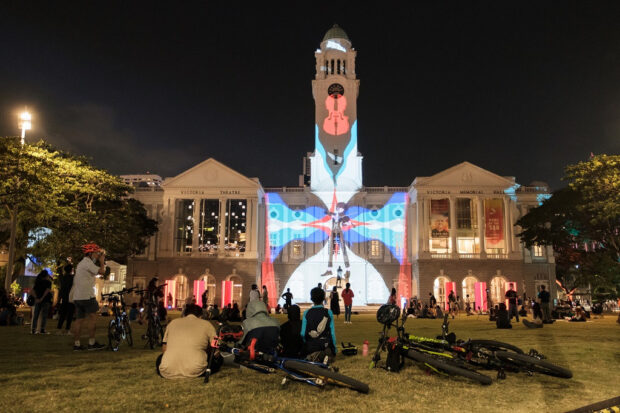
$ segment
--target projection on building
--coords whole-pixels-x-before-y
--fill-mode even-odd
[[[262,279],[275,303],[276,293],[274,262],[291,243],[304,242],[306,250],[316,252],[300,264],[289,274],[277,274],[282,292],[289,288],[298,302],[309,302],[309,293],[318,283],[336,285],[339,276],[343,289],[346,282],[350,282],[355,293],[354,304],[386,303],[389,293],[385,280],[373,264],[366,259],[372,242],[380,241],[399,264],[399,296],[409,298],[411,290],[411,265],[407,258],[407,193],[394,193],[384,205],[370,209],[362,205],[362,157],[358,154],[356,106],[358,83],[354,73],[346,72],[344,63],[352,52],[349,39],[331,39],[322,43],[322,48],[316,52],[317,65],[322,71],[313,82],[315,105],[315,150],[311,158],[311,177],[310,190],[313,198],[304,209],[292,208],[278,193],[267,193],[265,197],[266,213],[265,258],[262,265]],[[335,41],[339,47],[333,47]]]

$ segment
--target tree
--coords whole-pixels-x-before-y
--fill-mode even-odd
[[[552,197],[520,219],[517,223],[523,229],[519,235],[525,246],[529,248],[534,245],[549,245],[553,247],[556,259],[556,276],[566,290],[591,285],[594,290],[607,291],[616,297],[620,291],[620,255],[618,250],[620,231],[620,156],[599,155],[585,162],[567,166],[565,180],[569,180],[569,186],[554,192]]]
[[[19,261],[23,261],[27,255],[35,255],[43,265],[51,265],[58,257],[79,254],[79,246],[89,241],[97,242],[109,251],[111,258],[124,263],[127,256],[141,252],[146,245],[147,239],[157,231],[157,222],[149,219],[144,208],[140,202],[126,197],[133,189],[120,179],[103,170],[95,168],[84,158],[54,149],[44,142],[20,146],[15,138],[1,138],[0,143],[0,222],[4,222],[0,236],[0,243],[8,241],[8,227],[6,223],[11,221],[14,205],[18,206],[18,225],[17,240]]]

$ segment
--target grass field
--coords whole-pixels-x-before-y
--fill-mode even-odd
[[[351,357],[340,356],[336,363],[341,372],[369,384],[371,393],[364,395],[338,388],[321,389],[294,382],[281,387],[282,376],[275,374],[265,375],[252,371],[227,368],[216,374],[206,386],[200,379],[168,381],[155,376],[154,361],[159,351],[144,349],[140,336],[144,328],[138,325],[134,334],[135,345],[131,349],[124,343],[118,353],[107,351],[73,353],[71,337],[28,335],[28,327],[0,327],[0,412],[36,412],[65,411],[69,412],[214,411],[220,412],[251,411],[369,411],[514,412],[562,412],[598,401],[620,395],[620,327],[612,316],[586,323],[571,323],[559,321],[542,329],[530,330],[519,324],[511,330],[496,330],[494,325],[482,318],[463,316],[451,321],[450,329],[462,338],[485,338],[509,342],[527,350],[534,348],[546,355],[550,361],[572,369],[574,377],[568,380],[539,375],[509,374],[507,378],[484,387],[465,380],[429,375],[421,369],[409,363],[401,373],[389,373],[381,369],[368,369],[370,357],[357,356]],[[380,329],[372,314],[354,316],[352,325],[344,325],[342,317],[336,323],[338,341],[350,341],[360,346],[368,338],[372,352]],[[406,324],[408,331],[421,335],[434,336],[440,332],[440,320],[410,320]],[[101,317],[98,325],[99,341],[106,344],[104,326],[109,319]],[[53,331],[54,321],[49,319],[48,327]],[[485,372],[494,378],[493,372]]]

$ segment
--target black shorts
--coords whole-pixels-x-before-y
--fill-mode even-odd
[[[81,319],[85,318],[89,314],[96,313],[99,308],[99,306],[95,298],[91,298],[87,300],[75,300],[74,303],[76,310],[76,319]]]

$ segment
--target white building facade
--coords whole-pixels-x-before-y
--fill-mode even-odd
[[[150,216],[159,222],[159,231],[152,239],[145,253],[130,260],[127,275],[128,285],[144,285],[154,276],[169,283],[166,300],[170,306],[179,306],[191,300],[222,304],[234,302],[244,305],[251,284],[267,285],[272,306],[288,287],[292,290],[295,302],[309,302],[309,290],[319,283],[331,288],[349,280],[356,295],[355,305],[380,304],[385,302],[391,289],[396,288],[401,299],[427,298],[430,292],[443,304],[450,290],[482,309],[503,300],[503,295],[511,284],[520,294],[534,295],[542,283],[554,292],[555,270],[552,251],[541,246],[527,251],[518,240],[515,221],[551,194],[545,183],[520,186],[513,177],[503,177],[467,162],[451,167],[432,176],[415,178],[409,187],[364,187],[362,180],[362,156],[357,150],[357,100],[359,84],[355,71],[356,52],[342,28],[335,26],[328,31],[315,54],[316,73],[312,88],[315,105],[315,149],[306,159],[299,187],[263,188],[257,178],[248,178],[213,159],[209,159],[157,186],[137,188],[133,196],[144,203]]]

